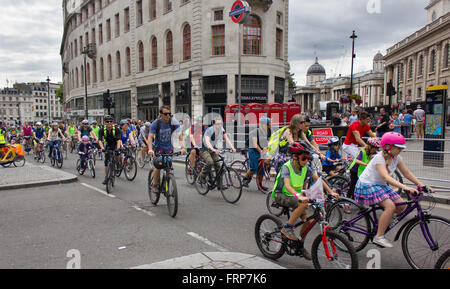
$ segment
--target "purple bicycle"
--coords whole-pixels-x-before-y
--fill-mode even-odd
[[[411,200],[396,204],[398,206],[407,205],[406,209],[396,217],[395,216],[386,231],[387,233],[412,212],[416,211],[417,215],[402,225],[395,237],[396,242],[402,234],[402,251],[407,261],[412,268],[419,269],[433,269],[437,260],[446,250],[450,249],[450,221],[445,218],[437,216],[432,216],[429,211],[435,207],[432,201],[429,208],[423,208],[421,202],[425,193],[429,193],[425,186],[422,192],[422,188],[418,188],[420,193],[418,196],[411,195]],[[330,207],[327,217],[328,222],[335,232],[347,238],[352,244],[356,251],[363,250],[369,242],[373,240],[376,234],[378,226],[378,220],[377,211],[383,211],[382,207],[377,205],[373,205],[368,208],[360,205],[351,199],[345,198],[341,198]]]

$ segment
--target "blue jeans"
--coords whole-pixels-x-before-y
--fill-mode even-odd
[[[49,147],[49,157],[51,157],[53,152],[53,148],[55,145],[59,146],[61,141],[59,140],[55,140],[57,141],[51,141],[48,143]]]

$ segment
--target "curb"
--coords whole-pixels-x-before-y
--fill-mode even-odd
[[[16,184],[12,184],[4,185],[0,186],[0,191],[7,190],[17,189],[28,188],[45,186],[52,185],[63,184],[70,183],[78,181],[78,177],[74,175],[74,177],[64,179],[52,180],[37,182],[24,183]]]

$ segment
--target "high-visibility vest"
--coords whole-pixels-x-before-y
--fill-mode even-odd
[[[297,174],[294,169],[292,165],[292,160],[287,161],[283,166],[287,166],[290,172],[290,184],[294,189],[296,192],[301,193],[302,188],[303,189],[307,173],[307,167],[302,167],[300,176]],[[272,198],[275,197],[275,192],[280,190],[278,188],[282,186],[281,192],[286,195],[289,196],[293,196],[293,194],[291,193],[285,188],[284,183],[281,177],[281,173],[282,171],[281,169],[277,176],[273,190],[272,194]]]
[[[1,131],[0,129],[0,145],[4,144],[2,145],[6,144],[6,141],[4,136],[2,132]]]
[[[370,159],[370,158],[367,154],[364,148],[359,151],[362,152],[362,159],[361,161],[365,163],[369,163]],[[359,175],[360,176],[367,166],[359,165],[358,168],[357,175],[359,179]],[[357,156],[360,154],[358,153],[353,160],[352,164],[350,165],[348,170],[351,170],[356,164]]]

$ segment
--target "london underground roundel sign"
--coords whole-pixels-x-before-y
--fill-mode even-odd
[[[245,1],[240,0],[236,0],[232,6],[231,11],[229,15],[233,22],[241,24],[245,23],[251,10],[251,8],[249,4]]]

